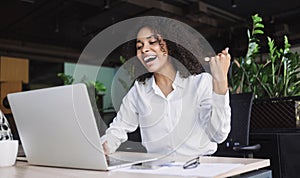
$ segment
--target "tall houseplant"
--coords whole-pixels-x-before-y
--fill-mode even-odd
[[[247,92],[253,91],[256,98],[269,98],[293,96],[300,96],[300,81],[297,76],[300,72],[300,59],[298,54],[290,52],[290,46],[287,36],[284,36],[284,44],[283,48],[279,48],[271,38],[267,36],[269,51],[268,56],[262,61],[258,59],[260,44],[259,36],[265,33],[263,31],[264,26],[262,23],[262,18],[257,15],[252,16],[253,24],[252,31],[248,30],[248,49],[245,56],[234,59],[234,62],[232,66],[232,76],[230,80],[231,88],[234,93]]]
[[[295,127],[297,121],[299,122],[299,103],[300,97],[294,97],[296,96],[300,96],[300,81],[298,77],[300,70],[300,59],[298,54],[290,51],[290,46],[287,36],[284,36],[284,44],[282,48],[276,46],[275,41],[269,37],[267,37],[269,52],[266,57],[261,60],[258,59],[260,46],[260,42],[259,38],[264,34],[264,26],[262,23],[262,18],[257,14],[252,16],[253,25],[252,31],[248,30],[248,49],[245,56],[234,59],[230,82],[231,88],[233,93],[250,92],[254,92],[256,99],[253,106],[251,124],[254,127]],[[266,121],[267,118],[271,119]],[[276,108],[273,111],[272,108]]]

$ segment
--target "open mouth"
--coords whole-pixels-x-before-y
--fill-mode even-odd
[[[144,61],[147,63],[152,61],[156,59],[158,57],[154,55],[150,55],[152,56],[148,56],[144,58]]]

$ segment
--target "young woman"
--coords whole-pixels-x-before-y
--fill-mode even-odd
[[[138,31],[136,41],[136,55],[138,59],[149,72],[136,80],[133,86],[124,98],[119,111],[107,130],[105,135],[101,139],[105,153],[106,154],[114,153],[121,143],[127,140],[127,133],[135,131],[139,125],[141,132],[142,143],[149,153],[192,155],[204,155],[213,154],[217,149],[217,144],[225,140],[230,130],[230,110],[227,78],[227,74],[230,63],[230,55],[227,48],[217,55],[210,58],[209,62],[211,74],[203,72],[201,65],[196,58],[191,55],[185,54],[182,46],[170,42],[156,29],[150,26],[144,26]],[[176,54],[180,54],[179,58]]]

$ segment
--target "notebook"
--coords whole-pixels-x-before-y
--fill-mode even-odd
[[[156,160],[154,156],[149,154],[123,153],[111,154],[108,159],[103,153],[103,149],[100,141],[100,137],[87,89],[85,84],[75,84],[69,85],[9,94],[8,98],[13,115],[22,144],[26,156],[29,164],[36,165],[62,167],[101,170],[109,170],[120,167],[129,166],[134,164]]]

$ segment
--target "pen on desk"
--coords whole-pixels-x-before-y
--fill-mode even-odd
[[[134,169],[156,169],[160,167],[182,167],[184,169],[189,169],[196,168],[200,163],[200,156],[197,156],[197,157],[190,160],[183,164],[184,163],[176,162],[169,162],[161,164],[156,165],[146,164],[137,164],[132,166],[131,168]]]
[[[143,170],[150,169],[156,169],[162,167],[182,167],[183,165],[184,164],[180,163],[172,161],[173,162],[169,162],[160,164],[153,164],[155,165],[150,164],[146,164],[140,163],[142,164],[136,164],[131,166],[132,169],[145,169]]]
[[[150,170],[159,168],[160,167],[156,165],[152,165],[146,164],[147,165],[143,164],[136,164],[138,165],[133,165],[132,164],[131,169],[137,169]]]
[[[196,156],[198,157],[192,159],[188,161],[183,165],[183,169],[187,169],[196,168],[200,163],[200,156]]]
[[[164,163],[157,166],[164,167],[170,167],[183,166],[183,164],[181,163],[174,162],[170,162],[168,163]]]

